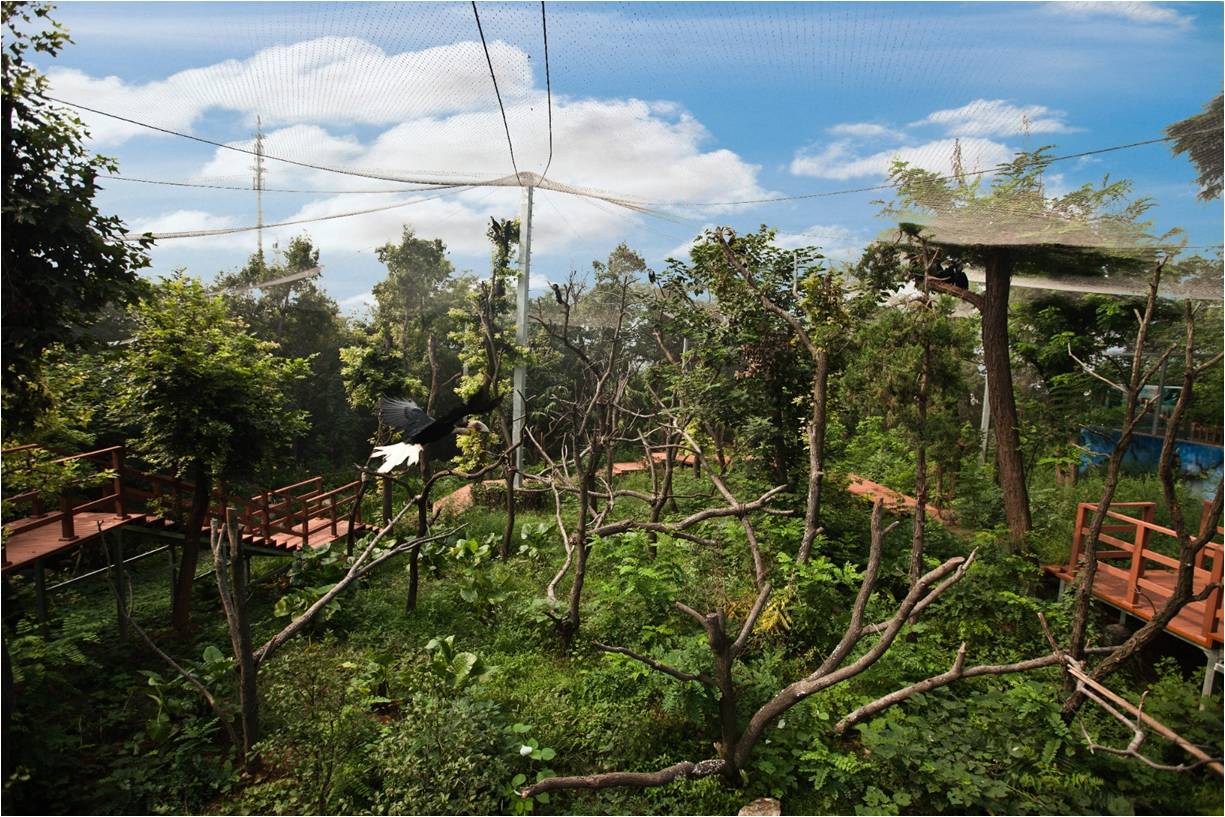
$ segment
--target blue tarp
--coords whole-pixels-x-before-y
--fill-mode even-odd
[[[1177,439],[1175,443],[1175,464],[1186,487],[1197,497],[1211,499],[1222,476],[1225,449],[1220,446]],[[1122,463],[1123,471],[1130,473],[1156,473],[1163,441],[1161,437],[1135,432]],[[1093,453],[1083,453],[1078,471],[1083,474],[1088,468],[1105,462],[1120,437],[1120,431],[1106,431],[1084,428],[1081,435],[1082,444]]]

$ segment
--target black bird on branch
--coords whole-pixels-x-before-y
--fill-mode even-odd
[[[940,281],[962,289],[969,289],[969,282],[962,263],[955,259],[949,259],[943,267],[937,266],[928,275],[933,280]]]

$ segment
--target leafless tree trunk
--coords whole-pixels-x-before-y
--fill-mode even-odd
[[[736,698],[731,673],[735,661],[743,652],[758,618],[764,609],[772,588],[767,584],[761,588],[751,610],[733,640],[728,633],[722,611],[702,614],[678,602],[677,609],[694,619],[706,632],[712,656],[712,673],[686,672],[626,649],[596,643],[600,650],[620,653],[683,682],[700,682],[719,690],[720,724],[719,757],[697,762],[683,762],[654,773],[610,773],[598,775],[551,778],[520,790],[521,797],[562,789],[663,785],[675,780],[719,774],[735,785],[765,731],[794,705],[823,690],[845,682],[867,669],[883,656],[912,615],[926,607],[962,578],[975,556],[956,557],[918,578],[890,618],[871,626],[864,621],[867,606],[874,589],[881,562],[884,538],[897,523],[883,525],[883,502],[878,500],[873,508],[869,560],[843,636],[823,664],[807,676],[786,687],[758,709],[741,730],[735,707]],[[959,678],[1029,669],[1030,663],[998,667],[963,669],[963,654],[954,666]],[[868,636],[880,636],[858,659],[846,663],[861,641]],[[877,712],[909,696],[898,696],[878,704]],[[1047,666],[1049,659],[1036,666]]]
[[[239,748],[240,760],[249,767],[254,761],[253,747],[260,737],[259,705],[256,664],[254,660],[247,606],[246,579],[240,548],[241,534],[236,511],[227,508],[226,523],[223,528],[214,519],[211,528],[210,543],[214,561],[214,572],[223,609],[225,615],[238,677],[239,715],[242,743]]]
[[[191,623],[191,600],[202,535],[207,521],[212,489],[211,473],[204,461],[196,460],[192,465],[192,476],[194,487],[191,512],[188,517],[184,534],[183,548],[176,582],[172,615],[172,622],[175,632],[181,636],[188,634]]]
[[[1151,400],[1141,405],[1139,395],[1142,387],[1173,349],[1168,350],[1151,367],[1144,366],[1144,352],[1154,313],[1160,281],[1165,260],[1155,266],[1149,287],[1144,313],[1140,316],[1137,334],[1133,349],[1129,380],[1126,386],[1106,381],[1114,388],[1122,393],[1125,401],[1123,422],[1119,439],[1111,453],[1107,465],[1102,497],[1091,519],[1087,535],[1084,540],[1084,564],[1077,577],[1079,585],[1075,602],[1069,650],[1073,658],[1079,660],[1083,655],[1092,600],[1092,588],[1097,568],[1097,549],[1100,535],[1117,487],[1123,458],[1130,444],[1134,429],[1153,404]],[[1078,361],[1090,373],[1100,378],[1096,371],[1086,363]],[[1069,355],[1076,359],[1069,346]]]
[[[1091,672],[1093,681],[1102,681],[1159,635],[1187,604],[1204,598],[1214,588],[1211,584],[1198,594],[1194,590],[1195,564],[1220,523],[1225,485],[1219,483],[1213,501],[1206,510],[1197,535],[1191,535],[1175,490],[1176,478],[1173,462],[1178,430],[1193,393],[1195,382],[1206,370],[1220,363],[1223,354],[1219,352],[1197,366],[1194,357],[1195,322],[1191,302],[1184,304],[1184,372],[1181,391],[1166,427],[1157,473],[1163,489],[1163,496],[1179,546],[1178,565],[1171,595],[1155,615]],[[1133,353],[1132,376],[1127,386],[1111,385],[1125,393],[1127,404],[1123,433],[1111,454],[1103,496],[1092,518],[1085,546],[1084,564],[1077,577],[1078,586],[1070,647],[1072,658],[1079,659],[1083,651],[1092,598],[1092,584],[1096,566],[1096,550],[1106,514],[1115,491],[1119,467],[1135,426],[1161,394],[1146,402],[1142,410],[1135,410],[1141,388],[1170,354],[1173,348],[1168,349],[1152,364],[1141,371],[1143,343],[1151,320],[1161,269],[1159,264],[1150,286],[1150,294]],[[1070,694],[1061,711],[1069,721],[1084,702],[1084,694],[1069,675]],[[1097,377],[1097,372],[1082,361],[1082,366]]]

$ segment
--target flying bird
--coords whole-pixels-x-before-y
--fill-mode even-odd
[[[422,446],[427,445],[462,430],[478,430],[488,432],[488,428],[478,420],[467,421],[469,416],[488,412],[500,403],[501,397],[491,399],[487,383],[462,404],[439,418],[432,418],[414,402],[380,396],[379,415],[383,422],[402,431],[406,442]]]

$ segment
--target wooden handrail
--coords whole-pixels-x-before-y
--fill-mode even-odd
[[[280,494],[285,493],[312,483],[321,483],[323,477],[319,476],[306,479],[293,484],[270,490],[269,494]]]
[[[30,444],[25,444],[3,449],[0,449],[0,455],[6,455],[23,451],[38,449],[44,449],[41,444],[32,443]]]
[[[49,460],[47,464],[60,464],[71,461],[80,459],[97,457],[106,454],[110,454],[115,451],[122,451],[125,446],[120,445],[116,446],[112,446],[92,451],[69,455],[53,460]]]

